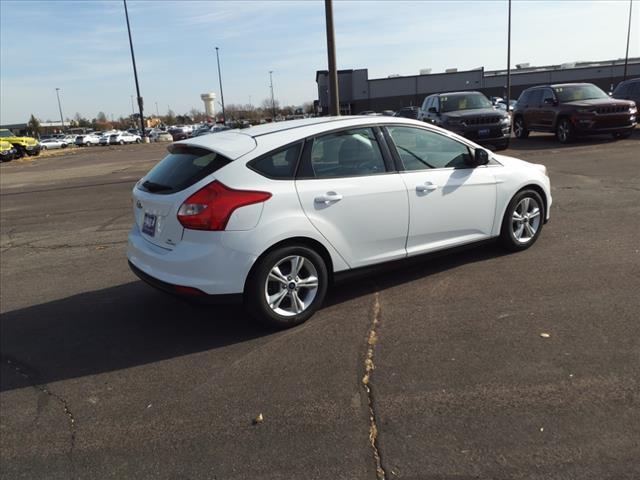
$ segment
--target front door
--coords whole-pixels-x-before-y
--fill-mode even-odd
[[[467,165],[468,156],[472,154],[466,145],[451,137],[421,128],[388,126],[387,129],[405,169],[401,176],[406,186],[409,200],[409,228],[406,247],[408,255],[418,254],[489,238],[492,232],[496,213],[496,180],[492,172],[493,167],[483,166],[472,168]]]
[[[408,226],[407,192],[400,175],[391,171],[384,159],[380,145],[380,132],[371,128],[354,128],[317,137],[305,146],[301,167],[296,182],[296,187],[303,210],[313,225],[340,254],[352,268],[400,258],[406,256],[405,244]]]

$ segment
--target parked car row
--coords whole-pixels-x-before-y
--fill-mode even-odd
[[[416,119],[442,127],[483,145],[491,145],[497,149],[508,149],[512,130],[517,138],[526,138],[533,131],[554,133],[559,142],[565,143],[583,135],[610,134],[616,139],[629,137],[637,123],[637,106],[640,102],[640,77],[619,83],[610,96],[595,85],[587,83],[557,84],[531,87],[523,91],[518,100],[495,97],[487,98],[483,93],[476,91],[464,91],[432,94],[426,97],[420,107],[414,106],[404,107],[395,112],[385,110],[379,113],[369,110],[359,113],[366,116],[392,116]]]
[[[109,131],[107,132],[95,133],[97,132],[77,136],[74,143],[78,146],[88,146],[99,145],[103,146],[112,145],[119,145],[135,143],[141,143],[141,135],[127,131],[123,132],[117,131]]]

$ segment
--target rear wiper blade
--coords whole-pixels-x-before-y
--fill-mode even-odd
[[[160,184],[149,181],[145,181],[142,185],[144,188],[151,192],[157,192],[161,191],[172,190],[172,187],[165,185]]]

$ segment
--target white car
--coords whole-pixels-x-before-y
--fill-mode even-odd
[[[152,130],[149,135],[150,141],[153,142],[171,142],[174,140],[173,139],[172,135],[167,132],[160,130]]]
[[[112,145],[117,144],[121,145],[135,143],[141,143],[141,136],[127,132],[117,132],[119,133],[114,133],[108,136],[108,141],[107,143]]]
[[[400,117],[360,116],[304,119],[206,135],[170,144],[168,155],[134,186],[133,193],[134,224],[128,236],[128,260],[133,271],[143,280],[170,293],[227,301],[241,297],[254,317],[278,327],[289,327],[305,321],[320,307],[333,277],[357,268],[392,261],[497,237],[508,250],[524,250],[537,241],[552,204],[550,182],[545,166],[491,153],[459,135],[425,123]]]
[[[90,134],[80,135],[76,137],[75,144],[78,146],[85,146],[98,145],[100,141],[100,136],[94,133]]]
[[[67,142],[61,139],[57,138],[51,138],[45,139],[40,141],[40,145],[42,150],[57,149],[63,148],[67,148],[68,144]]]

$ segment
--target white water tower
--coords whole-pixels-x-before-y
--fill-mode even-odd
[[[216,94],[212,92],[206,93],[201,94],[201,98],[204,103],[205,113],[207,117],[211,118],[215,118],[215,106]]]

